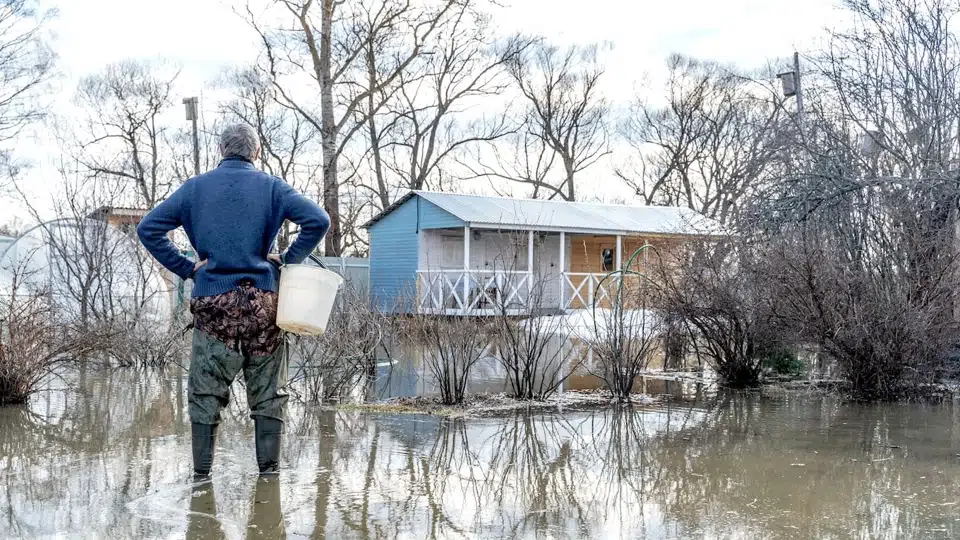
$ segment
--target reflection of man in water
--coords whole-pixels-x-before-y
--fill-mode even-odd
[[[280,482],[278,477],[260,477],[257,482],[251,503],[246,533],[246,539],[262,538],[267,539],[286,538],[284,518],[281,507]],[[191,490],[186,540],[225,540],[227,537],[217,516],[216,497],[213,483],[206,483],[195,491]]]
[[[228,404],[229,387],[242,368],[248,401],[255,424],[257,462],[261,473],[277,472],[286,397],[286,347],[280,330],[276,325],[278,264],[302,262],[320,242],[329,227],[329,216],[318,206],[281,180],[256,170],[253,162],[259,157],[260,145],[256,130],[244,124],[229,126],[220,137],[220,148],[223,159],[216,169],[191,179],[146,216],[137,229],[142,243],[161,264],[183,279],[194,279],[191,308],[195,320],[188,388],[195,475],[202,478],[210,474],[221,408]],[[300,225],[300,235],[283,256],[270,254],[276,235],[286,219]],[[167,235],[171,231],[182,226],[199,257],[196,264],[180,254]]]

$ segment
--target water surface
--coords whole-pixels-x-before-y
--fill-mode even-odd
[[[192,484],[190,476],[189,424],[185,412],[184,383],[181,377],[160,378],[131,370],[77,374],[36,397],[29,407],[0,409],[0,538],[639,538],[960,538],[960,408],[950,405],[862,405],[812,398],[765,399],[756,394],[722,395],[643,408],[455,420],[418,415],[379,415],[330,411],[292,404],[284,448],[283,472],[278,482],[257,481],[251,427],[239,401],[227,411],[211,483]]]

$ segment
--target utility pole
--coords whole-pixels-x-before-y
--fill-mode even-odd
[[[805,130],[804,111],[804,107],[802,91],[800,63],[798,52],[794,52],[793,59],[793,71],[789,71],[778,74],[777,77],[781,80],[784,97],[790,97],[795,96],[797,101],[797,123],[802,135]]]
[[[199,139],[198,134],[198,97],[189,97],[182,100],[185,106],[186,120],[193,122],[192,123],[193,155],[194,159],[194,173],[197,177],[200,173]],[[184,319],[183,308],[185,301],[185,284],[183,280],[176,279],[177,284],[176,299],[176,308],[173,317],[173,324],[178,325]]]
[[[200,175],[200,169],[199,147],[198,128],[198,113],[197,109],[198,101],[198,97],[189,97],[182,100],[186,110],[186,119],[192,122],[193,150],[194,156],[194,171],[195,175]]]
[[[801,124],[801,130],[804,123],[804,108],[800,66],[799,57],[799,53],[795,51],[794,54],[794,68],[796,88],[797,106],[798,117]]]

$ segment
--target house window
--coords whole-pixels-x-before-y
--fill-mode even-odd
[[[614,250],[609,248],[602,249],[601,256],[602,270],[605,272],[610,272],[614,270]]]

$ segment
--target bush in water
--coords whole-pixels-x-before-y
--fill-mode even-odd
[[[487,353],[490,340],[489,325],[479,318],[469,317],[440,317],[422,314],[417,314],[408,320],[406,326],[408,334],[421,353],[424,363],[430,371],[439,390],[444,404],[458,404],[463,402],[471,373],[474,367]]]
[[[13,284],[0,299],[0,405],[25,403],[58,368],[78,357],[82,357],[101,348],[106,338],[94,331],[83,331],[71,324],[57,321],[45,294],[28,292],[15,277]]]

